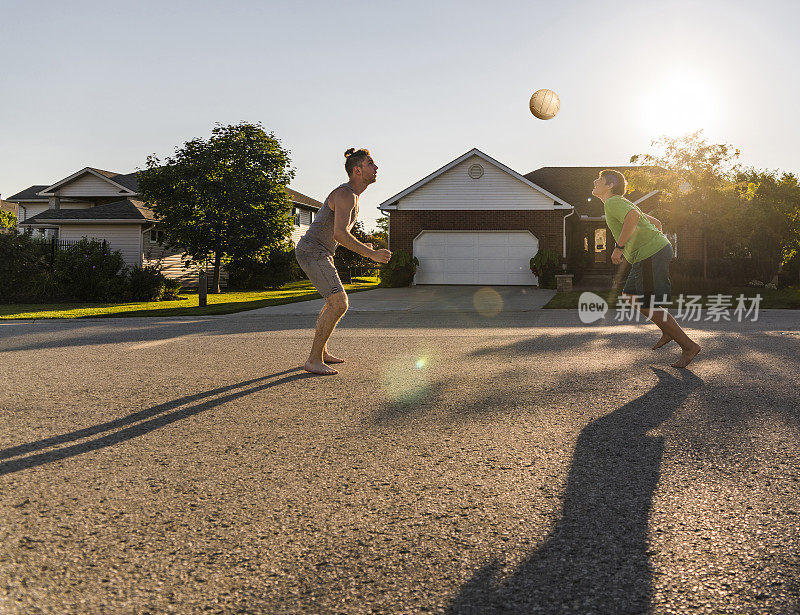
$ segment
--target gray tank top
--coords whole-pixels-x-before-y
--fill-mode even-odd
[[[316,214],[312,223],[305,234],[298,242],[298,247],[303,248],[312,248],[321,249],[333,255],[339,243],[334,240],[334,228],[335,212],[327,205],[331,195],[329,195],[320,209]],[[351,218],[347,226],[348,231],[352,228],[356,220],[359,210],[357,197],[355,207],[351,214]],[[352,191],[352,187],[346,182],[337,188],[346,187]]]

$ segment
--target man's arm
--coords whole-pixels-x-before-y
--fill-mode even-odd
[[[375,250],[371,247],[359,241],[348,229],[352,213],[356,205],[356,198],[354,193],[345,189],[338,189],[331,197],[334,207],[334,240],[344,247],[360,255],[375,261],[387,263],[392,254],[387,250]]]

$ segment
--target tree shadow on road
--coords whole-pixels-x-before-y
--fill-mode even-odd
[[[501,579],[501,558],[495,558],[475,573],[450,604],[450,614],[519,613],[649,613],[652,594],[652,569],[648,558],[647,529],[653,494],[658,482],[664,446],[663,438],[648,436],[646,432],[661,425],[704,381],[684,369],[678,378],[652,367],[659,383],[647,393],[585,427],[578,438],[566,487],[562,517],[543,544],[509,575]]]
[[[0,476],[67,458],[87,452],[105,448],[145,434],[188,417],[196,415],[228,402],[286,383],[315,376],[295,368],[254,379],[178,398],[117,419],[67,433],[0,450],[0,460],[36,452],[50,447],[69,443],[107,432],[112,432],[89,441],[0,463]],[[276,380],[264,382],[279,376],[284,376]]]

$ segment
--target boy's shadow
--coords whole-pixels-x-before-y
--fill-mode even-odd
[[[648,558],[647,533],[652,497],[658,482],[664,445],[663,438],[646,435],[669,417],[703,381],[689,371],[682,370],[680,379],[652,367],[659,381],[653,389],[610,414],[593,421],[579,435],[566,487],[562,517],[543,544],[508,577],[498,580],[499,562],[494,560],[476,572],[451,603],[449,613],[643,613],[649,611],[652,594],[652,568]]]

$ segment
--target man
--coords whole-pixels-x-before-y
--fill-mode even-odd
[[[622,291],[641,313],[662,330],[662,336],[653,348],[660,348],[674,339],[682,348],[682,356],[671,366],[684,369],[702,349],[682,329],[665,308],[654,308],[654,302],[670,302],[671,287],[669,276],[669,266],[673,256],[673,248],[664,234],[659,220],[644,213],[624,197],[627,183],[622,173],[612,170],[603,170],[595,181],[592,194],[604,202],[606,222],[615,240],[615,247],[611,257],[612,263],[619,265],[623,259],[631,263],[631,270]]]
[[[339,372],[328,364],[345,362],[327,351],[327,343],[339,321],[348,309],[348,298],[334,264],[335,249],[340,245],[378,263],[388,263],[392,253],[386,249],[374,250],[372,244],[363,244],[350,232],[357,219],[359,195],[370,185],[376,181],[377,167],[368,150],[350,148],[345,153],[345,167],[349,180],[331,192],[306,233],[297,244],[295,252],[297,260],[311,282],[326,301],[317,319],[315,335],[309,357],[303,368],[310,373],[325,375],[334,375]]]

